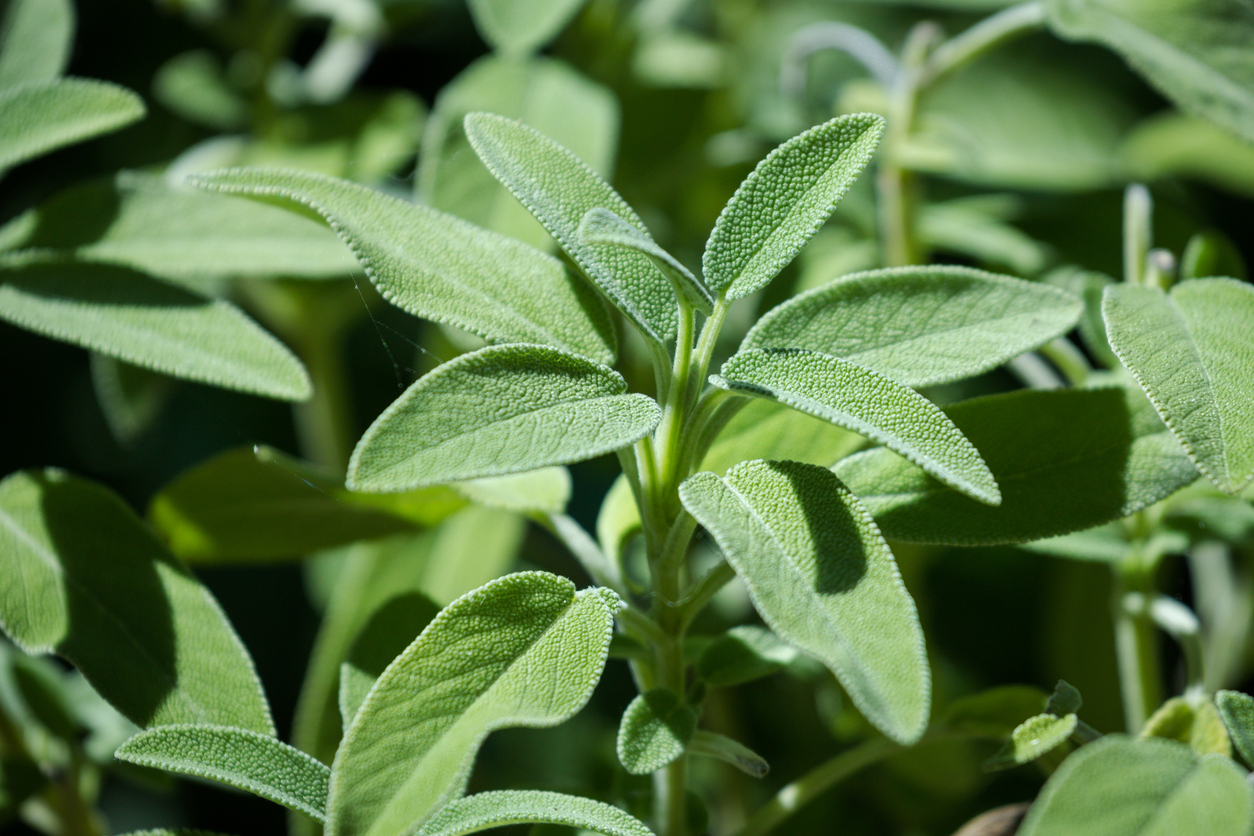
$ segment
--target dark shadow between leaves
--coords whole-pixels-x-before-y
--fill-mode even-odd
[[[116,220],[120,209],[119,194],[114,184],[115,178],[111,176],[72,187],[55,195],[41,206],[14,222],[20,227],[31,223],[28,233],[13,244],[15,248],[43,248],[61,250],[69,250],[93,244],[103,237]]]
[[[0,282],[28,295],[64,303],[78,303],[100,307],[193,308],[211,305],[212,301],[182,288],[154,279],[144,273],[120,266],[57,260],[28,263],[6,268],[0,273]]]
[[[410,645],[439,611],[439,606],[421,592],[408,592],[393,597],[376,610],[360,631],[347,658],[348,663],[377,679],[386,667]]]
[[[817,466],[788,461],[774,461],[767,464],[790,481],[797,504],[801,509],[816,552],[817,568],[815,590],[819,595],[833,595],[853,590],[866,574],[868,559],[865,545],[859,534],[858,522],[849,508],[830,493],[839,483],[830,472]]]

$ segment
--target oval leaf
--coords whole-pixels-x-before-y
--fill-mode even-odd
[[[310,209],[326,220],[352,249],[369,277],[388,301],[414,315],[463,328],[493,342],[522,342],[552,345],[605,362],[614,360],[614,336],[606,311],[593,292],[569,274],[558,260],[515,240],[481,228],[453,216],[341,180],[310,172],[260,168],[234,169],[189,178],[189,182],[213,190],[273,201],[303,210]]]
[[[464,125],[470,144],[487,167],[541,223],[563,249],[614,304],[649,337],[660,344],[676,333],[678,321],[677,303],[669,282],[646,255],[618,246],[585,244],[577,233],[587,211],[599,207],[610,209],[648,238],[643,222],[612,187],[574,154],[541,133],[519,122],[483,112],[467,115]]]
[[[696,729],[696,714],[674,692],[664,688],[656,688],[636,696],[627,707],[621,720],[617,740],[617,752],[620,761],[631,775],[645,775],[664,767],[683,754]]]
[[[11,261],[0,263],[0,318],[49,337],[76,344],[165,374],[283,400],[306,401],[313,388],[305,368],[290,350],[227,301],[208,299],[126,268],[90,263],[21,263]]]
[[[269,709],[250,657],[212,595],[179,564],[115,495],[95,484],[51,469],[40,473],[16,473],[0,482],[0,626],[27,653],[54,652],[72,661],[105,699],[140,727],[192,723],[228,725],[274,735]]]
[[[707,529],[744,582],[760,614],[775,633],[825,664],[835,674],[862,713],[887,735],[905,744],[917,740],[927,725],[930,697],[930,675],[915,606],[901,580],[894,559],[873,521],[854,495],[825,468],[792,462],[750,461],[737,466],[721,479],[710,473],[697,473],[680,485],[680,497],[686,509]]]
[[[73,38],[74,20],[74,8],[69,0],[10,0],[0,17],[0,90],[23,84],[47,81],[59,76],[68,60]]]
[[[601,674],[620,601],[611,591],[593,588],[577,593],[571,581],[544,573],[530,572],[506,576],[462,597],[441,612],[410,647],[385,670],[363,704],[336,755],[332,769],[327,828],[328,836],[397,834],[422,823],[464,788],[475,752],[489,731],[508,726],[547,727],[562,722],[584,706]]]
[[[508,345],[477,350],[442,365],[416,382],[373,423],[356,447],[348,471],[348,486],[354,490],[393,491],[457,480],[503,475],[588,459],[633,443],[651,431],[660,419],[660,407],[644,394],[625,394],[626,382],[613,370],[559,350],[542,346]]]
[[[744,339],[740,351],[756,348],[798,348],[829,354],[875,370],[906,386],[917,387],[953,381],[985,372],[1072,329],[1083,311],[1083,303],[1063,289],[962,267],[926,266],[878,270],[850,275],[786,301],[762,317]]]
[[[1032,716],[1015,728],[1004,748],[983,764],[985,770],[997,770],[1009,768],[1035,760],[1066,742],[1078,726],[1078,718],[1074,713],[1058,716],[1051,713]]]
[[[711,377],[712,382],[737,393],[772,399],[861,434],[888,446],[952,487],[984,503],[995,506],[1002,500],[997,483],[977,450],[939,408],[914,391],[874,371],[844,360],[810,351],[782,349],[755,349],[732,356],[721,368],[721,377]]]
[[[1158,412],[1204,475],[1225,493],[1237,494],[1254,479],[1254,347],[1249,339],[1254,330],[1254,287],[1232,279],[1214,278],[1181,282],[1167,294],[1156,288],[1114,284],[1105,290],[1102,309],[1111,346],[1142,386]]]
[[[618,808],[590,799],[545,791],[497,791],[477,794],[456,800],[444,807],[412,835],[415,836],[460,836],[510,824],[556,824],[613,836],[653,836],[652,832],[641,822]]]
[[[469,6],[477,27],[489,44],[504,53],[526,53],[542,47],[570,21],[587,0],[470,0]]]
[[[763,159],[741,185],[720,214],[707,243],[703,259],[703,269],[708,287],[716,293],[726,293],[728,299],[739,299],[764,287],[789,263],[827,219],[842,196],[869,161],[883,131],[883,118],[866,113],[841,116],[788,140]]]
[[[684,265],[629,223],[608,209],[597,207],[588,211],[581,222],[578,233],[584,243],[590,245],[610,245],[622,247],[644,254],[668,278],[677,297],[683,300],[690,306],[709,316],[713,310],[714,300],[707,289]]]
[[[782,669],[796,657],[797,651],[768,630],[751,625],[741,625],[732,628],[716,638],[702,652],[695,666],[696,674],[706,683],[713,686],[727,686],[736,685],[770,675]]]
[[[563,467],[548,467],[530,472],[451,483],[450,487],[472,502],[480,505],[525,513],[539,513],[560,514],[565,511],[571,495],[571,479],[569,470]]]
[[[34,84],[26,84],[0,92],[0,170],[64,146],[116,130],[141,118],[146,113],[142,100],[131,91],[111,83],[75,78],[65,78]]]
[[[1219,690],[1215,696],[1215,704],[1227,730],[1233,745],[1247,764],[1254,763],[1254,698],[1239,692],[1227,690]]]
[[[318,821],[325,821],[325,808],[330,771],[327,766],[302,752],[272,737],[243,729],[210,725],[175,725],[153,729],[130,738],[115,753],[119,760],[176,773],[215,780],[250,792],[312,817]]]

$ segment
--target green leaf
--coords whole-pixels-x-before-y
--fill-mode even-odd
[[[677,297],[693,308],[707,315],[712,314],[714,301],[705,286],[680,262],[660,247],[648,236],[608,209],[597,207],[588,211],[584,216],[577,231],[583,243],[590,245],[607,245],[623,247],[645,255],[669,281]]]
[[[90,367],[93,390],[110,431],[123,447],[130,447],[154,425],[175,389],[173,378],[93,351],[90,356]]]
[[[800,412],[786,404],[755,398],[743,406],[718,434],[702,461],[699,470],[707,470],[722,476],[732,465],[751,459],[783,460],[798,461],[829,467],[842,458],[866,445],[865,438],[825,420]]]
[[[577,230],[588,210],[599,207],[610,209],[647,237],[643,222],[605,180],[567,149],[532,128],[513,120],[483,112],[467,115],[463,124],[469,141],[484,164],[537,219],[600,290],[652,340],[661,343],[676,333],[678,320],[676,301],[668,281],[646,256],[618,246],[584,244]]]
[[[1210,121],[1178,111],[1164,110],[1141,120],[1125,138],[1119,151],[1119,158],[1130,179],[1145,182],[1167,179],[1184,179],[1199,180],[1221,189],[1250,197],[1254,196],[1254,143]],[[1244,277],[1244,272],[1235,272],[1229,268],[1190,272],[1187,248],[1181,260],[1180,278],[1215,276]]]
[[[1102,309],[1111,346],[1148,394],[1160,416],[1185,448],[1198,468],[1223,492],[1237,494],[1254,479],[1254,350],[1248,337],[1254,329],[1254,287],[1232,279],[1212,278],[1181,282],[1167,294],[1156,288],[1116,285],[1106,290]]]
[[[0,170],[71,144],[116,130],[141,118],[146,113],[142,100],[129,90],[110,83],[83,79],[59,79],[45,82],[25,85],[0,91]]]
[[[1078,717],[1073,713],[1057,716],[1048,712],[1029,718],[1014,729],[1009,740],[998,753],[983,764],[985,771],[1007,769],[1032,761],[1066,743],[1078,725]]]
[[[476,504],[524,513],[564,513],[571,496],[571,479],[569,471],[564,467],[548,467],[530,472],[451,483],[450,487]]]
[[[715,385],[742,394],[773,399],[806,413],[854,431],[890,447],[947,484],[984,503],[995,506],[1001,499],[998,485],[975,447],[940,409],[919,394],[877,372],[848,361],[811,351],[788,349],[753,349],[732,356],[711,380]]]
[[[498,791],[480,793],[455,800],[442,808],[412,836],[459,836],[505,825],[531,823],[556,824],[613,836],[654,836],[644,824],[618,808],[591,799],[551,792],[537,791]]]
[[[624,547],[633,535],[639,532],[642,527],[641,517],[630,483],[625,474],[620,474],[613,484],[603,500],[599,510],[596,525],[597,540],[602,551],[614,566],[621,565]]]
[[[1171,834],[1204,833],[1210,836],[1246,836],[1254,825],[1254,798],[1241,770],[1227,758],[1213,755],[1199,758],[1186,745],[1164,740],[1132,740],[1116,734],[1084,746],[1069,757],[1048,781],[1020,827],[1017,836],[1167,836]]]
[[[697,473],[680,485],[680,501],[717,542],[725,557],[745,582],[758,611],[775,633],[825,664],[835,674],[861,712],[887,735],[905,744],[917,740],[926,727],[930,700],[930,676],[917,613],[887,546],[859,500],[825,468],[792,462],[750,461],[736,466],[722,479],[710,473]]]
[[[0,91],[23,84],[49,81],[60,75],[68,60],[73,39],[74,9],[69,0],[9,0],[0,17]]]
[[[1054,691],[1050,696],[1045,709],[1046,713],[1061,716],[1072,713],[1078,713],[1083,704],[1083,700],[1079,690],[1064,680],[1059,680]]]
[[[418,380],[372,424],[356,447],[348,471],[348,486],[354,490],[379,491],[402,490],[444,482],[510,474],[592,458],[635,442],[653,429],[660,419],[660,407],[644,394],[625,394],[626,381],[611,369],[557,349],[542,346],[506,345],[481,349],[444,364]]]
[[[54,471],[16,473],[0,482],[0,558],[6,566],[0,573],[0,627],[27,653],[54,652],[71,661],[112,705],[140,726],[205,723],[237,726],[273,736],[274,730],[262,688],[246,651],[212,595],[173,558],[120,500],[101,486]]]
[[[697,717],[691,708],[674,692],[664,688],[655,688],[636,696],[627,707],[621,719],[617,740],[618,759],[631,775],[645,775],[664,767],[683,754],[696,729]]]
[[[424,203],[548,251],[556,244],[536,219],[495,179],[474,154],[464,130],[463,119],[469,112],[490,112],[520,120],[559,142],[606,179],[612,173],[620,118],[618,105],[613,93],[562,62],[541,56],[524,58],[489,55],[474,62],[440,90],[422,139],[417,175],[417,190]],[[579,119],[569,119],[570,113],[579,113]]]
[[[37,333],[104,353],[143,367],[192,380],[283,400],[305,401],[313,390],[307,372],[293,353],[228,301],[208,299],[126,268],[100,264],[72,263],[24,263],[12,259],[0,261],[0,318]]]
[[[1088,390],[1021,391],[975,399],[946,408],[945,412],[980,451],[1002,490],[1002,504],[993,510],[943,485],[921,469],[883,448],[856,454],[839,462],[833,470],[863,501],[887,537],[910,542],[963,545],[985,545],[1019,543],[1077,531],[1119,519],[1155,503],[1197,479],[1197,470],[1139,390],[1120,388]]]
[[[782,669],[796,657],[797,651],[768,630],[750,625],[741,625],[726,631],[707,646],[698,658],[695,668],[697,676],[711,686],[727,686],[736,685],[770,675]]]
[[[387,666],[407,648],[438,613],[440,607],[427,596],[419,592],[406,592],[396,596],[377,609],[361,629],[340,671],[339,702],[345,733],[374,684]]]
[[[1118,358],[1111,349],[1106,334],[1106,327],[1101,314],[1102,297],[1106,287],[1115,281],[1104,274],[1064,265],[1046,275],[1043,281],[1063,288],[1080,297],[1084,304],[1084,311],[1076,327],[1088,351],[1101,365],[1111,369],[1119,367]]]
[[[698,729],[689,744],[688,750],[689,754],[713,757],[735,767],[746,774],[756,778],[765,777],[769,771],[769,764],[759,755],[738,742],[726,736]]]
[[[771,152],[742,183],[717,219],[703,255],[703,269],[708,287],[716,293],[726,293],[728,299],[739,299],[764,287],[788,264],[825,222],[835,206],[870,159],[885,126],[882,118],[872,114],[853,114],[837,118],[794,137]]]
[[[1076,560],[1102,562],[1117,564],[1129,555],[1133,547],[1128,538],[1128,532],[1121,522],[1115,522],[1093,528],[1022,544],[1022,548],[1042,554]],[[1187,548],[1187,540],[1181,544]]]
[[[441,212],[413,204],[349,182],[313,173],[273,169],[231,169],[190,178],[195,185],[313,212],[325,219],[349,245],[384,298],[413,315],[464,328],[492,342],[528,342],[551,345],[607,362],[614,361],[614,336],[607,314],[593,292],[568,274],[558,260],[512,239],[488,231]]]
[[[1189,745],[1198,755],[1217,754],[1229,758],[1232,754],[1232,742],[1225,728],[1225,724],[1219,711],[1211,701],[1198,701],[1183,697],[1173,697],[1165,702],[1148,718],[1141,732],[1141,737],[1154,737],[1174,740]]]
[[[958,700],[951,704],[945,712],[942,723],[944,727],[964,734],[994,739],[1001,739],[1011,734],[1014,729],[1027,718],[1038,714],[1047,703],[1048,695],[1038,687],[1022,685],[996,687]]]
[[[545,727],[565,721],[585,704],[601,674],[612,630],[612,618],[621,603],[611,591],[593,588],[577,593],[571,581],[544,573],[528,572],[504,577],[464,596],[442,611],[413,644],[384,672],[363,705],[337,753],[332,772],[327,825],[327,836],[395,834],[421,824],[465,788],[474,754],[489,731],[506,726]]]
[[[115,264],[171,280],[189,280],[207,276],[236,277],[265,277],[272,276],[324,278],[348,276],[357,266],[347,249],[322,223],[270,206],[220,198],[149,173],[123,171],[110,178],[73,186],[0,228],[0,249],[36,249],[47,256]]]
[[[488,43],[501,52],[517,54],[531,52],[543,46],[566,26],[587,0],[470,0],[469,7],[478,29]]]
[[[1254,142],[1254,53],[1248,47],[1254,40],[1254,8],[1247,3],[1218,0],[1166,0],[1150,4],[1133,0],[1052,0],[1046,4],[1049,26],[1064,39],[1101,42],[1121,55],[1156,88],[1183,109],[1217,123]]]
[[[1228,690],[1219,690],[1215,696],[1215,704],[1226,727],[1233,745],[1247,764],[1254,763],[1254,698],[1239,692]]]
[[[119,760],[176,773],[214,780],[245,790],[307,815],[318,821],[325,821],[325,808],[330,770],[325,765],[302,752],[272,737],[243,729],[213,725],[172,725],[149,730],[129,739],[115,753]]]
[[[1033,238],[1009,223],[1006,217],[1018,212],[1004,212],[1003,207],[1007,204],[1016,209],[1018,202],[1003,195],[987,195],[987,202],[976,198],[959,198],[937,203],[930,203],[920,208],[917,224],[917,234],[921,243],[938,250],[968,256],[978,263],[1004,265],[1013,274],[1031,276],[1039,274],[1052,258],[1051,247]]]
[[[865,366],[909,387],[927,386],[977,375],[1071,330],[1084,310],[1080,299],[1058,288],[962,267],[928,266],[886,269],[851,275],[786,301],[762,317],[743,340],[740,351],[756,348],[797,348],[826,353]]]

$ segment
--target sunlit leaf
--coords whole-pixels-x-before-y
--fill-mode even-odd
[[[450,487],[476,504],[525,513],[547,513],[558,514],[564,512],[571,497],[571,473],[564,467],[549,467],[529,472],[450,483]]]
[[[1233,745],[1247,764],[1254,763],[1254,698],[1244,693],[1228,690],[1219,690],[1215,696],[1215,704],[1226,727]]]
[[[1066,743],[1078,725],[1078,719],[1074,713],[1057,716],[1047,713],[1031,717],[1015,728],[1004,748],[983,764],[986,770],[1006,769],[1032,761]]]
[[[49,81],[57,77],[63,70],[69,56],[73,38],[74,20],[74,8],[70,0],[9,0],[0,17],[0,91],[23,84]]]
[[[714,301],[705,287],[684,265],[660,247],[646,235],[610,210],[597,206],[586,213],[577,232],[586,244],[619,246],[644,254],[668,278],[677,297],[695,309],[708,315],[712,312]]]
[[[1184,697],[1173,697],[1161,705],[1147,720],[1141,731],[1141,737],[1155,737],[1173,740],[1187,744],[1199,755],[1216,754],[1231,758],[1233,746],[1220,712],[1210,700],[1201,701]]]
[[[64,146],[118,129],[142,117],[145,111],[142,100],[129,90],[107,82],[65,78],[0,90],[0,170]]]
[[[470,0],[469,6],[479,31],[494,48],[507,53],[526,53],[540,48],[558,33],[583,6],[587,0]]]
[[[718,434],[702,461],[699,470],[709,470],[721,476],[730,467],[742,461],[757,459],[801,461],[826,467],[867,444],[864,437],[820,418],[816,418],[782,403],[755,398],[741,408]]]
[[[653,836],[652,832],[641,822],[618,808],[590,799],[545,791],[498,791],[480,793],[455,800],[442,808],[412,836],[460,836],[510,824],[556,824],[613,836]]]
[[[695,732],[697,718],[692,709],[674,692],[664,688],[655,688],[635,697],[627,707],[620,722],[617,740],[618,758],[629,774],[644,775],[660,769],[684,754],[685,748]]]
[[[596,525],[597,540],[602,551],[615,566],[621,562],[623,549],[632,536],[641,531],[642,523],[639,510],[630,484],[625,475],[620,475],[613,484],[603,500],[599,510]]]
[[[340,670],[339,703],[344,728],[346,732],[372,687],[387,666],[409,646],[439,611],[440,607],[420,592],[405,592],[397,595],[375,611],[359,632],[347,657]]]

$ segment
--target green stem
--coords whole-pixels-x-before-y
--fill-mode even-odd
[[[1140,184],[1130,184],[1125,191],[1123,211],[1123,240],[1124,282],[1135,285],[1144,285],[1148,254],[1152,246],[1152,199],[1147,188]]]
[[[1080,387],[1085,383],[1092,369],[1087,359],[1079,349],[1065,337],[1059,337],[1037,349],[1039,353],[1051,362],[1073,387]]]
[[[680,604],[681,616],[685,627],[700,613],[718,591],[735,577],[735,569],[725,561],[722,561],[698,581],[690,593]]]
[[[659,487],[669,495],[680,474],[680,438],[686,412],[688,408],[689,374],[693,354],[692,347],[695,325],[695,311],[681,300],[679,310],[679,322],[671,381],[668,388],[662,416],[654,436],[654,444],[658,467]]]
[[[308,370],[313,384],[313,393],[308,401],[295,404],[294,417],[302,451],[311,460],[340,472],[345,472],[355,442],[350,413],[349,388],[340,335],[336,332],[323,334],[305,334],[298,346],[298,351]]]
[[[1180,647],[1185,662],[1186,678],[1186,693],[1199,696],[1205,694],[1204,656],[1201,639],[1201,627],[1197,616],[1187,605],[1160,593],[1148,601],[1149,615],[1158,627],[1173,637]]]
[[[1128,607],[1128,595],[1138,595],[1147,600],[1153,593],[1153,563],[1146,560],[1141,548],[1137,548],[1116,568],[1112,605],[1118,666],[1127,732],[1134,734],[1139,732],[1147,719],[1162,701],[1162,691],[1156,628],[1146,607]]]
[[[985,19],[959,35],[941,44],[929,57],[923,66],[918,84],[921,89],[932,85],[986,53],[1006,43],[1043,28],[1045,24],[1045,6],[1038,0],[1028,2],[1005,9]]]

